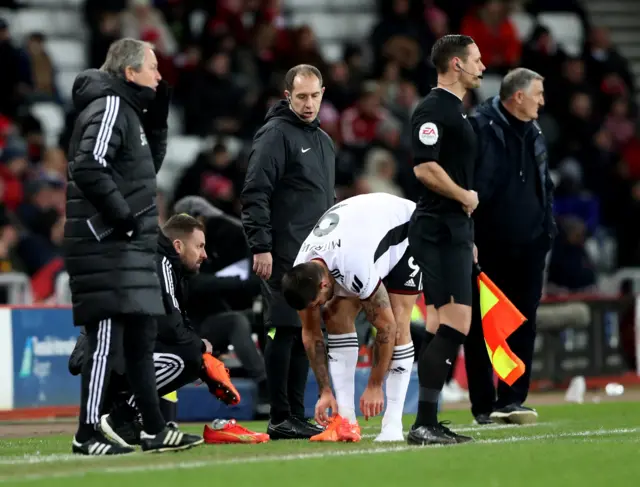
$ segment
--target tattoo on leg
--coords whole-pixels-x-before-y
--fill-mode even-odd
[[[387,292],[382,284],[370,299],[362,302],[362,305],[368,320],[372,324],[376,322],[379,315],[387,308],[391,308],[390,300]],[[390,326],[388,325],[376,329],[376,337],[372,352],[372,364],[374,367],[379,363],[380,357],[380,346],[387,345],[391,339]]]
[[[376,367],[379,362],[379,349],[381,345],[388,344],[390,339],[388,326],[377,330],[376,338],[373,346],[372,355],[372,365]]]

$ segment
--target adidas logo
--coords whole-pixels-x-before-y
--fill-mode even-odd
[[[163,444],[169,446],[177,446],[181,444],[183,437],[183,433],[178,431],[172,430],[168,430],[168,431],[163,441]]]
[[[399,374],[406,372],[406,370],[404,367],[398,366],[400,367],[397,367],[390,369],[389,370],[390,373]]]
[[[330,354],[327,354],[328,361],[331,362],[336,362],[339,360],[335,358]]]
[[[90,455],[106,455],[112,447],[110,445],[103,443],[99,442],[95,442],[89,446],[88,451]]]
[[[413,278],[410,278],[410,279],[406,281],[404,285],[408,287],[416,287],[416,286],[415,282]]]

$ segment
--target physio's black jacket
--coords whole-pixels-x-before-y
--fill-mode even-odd
[[[479,194],[479,205],[473,216],[476,223],[476,240],[484,242],[497,242],[510,245],[524,245],[532,243],[545,235],[553,239],[556,232],[552,209],[553,191],[554,187],[549,173],[547,145],[539,125],[535,121],[523,122],[512,116],[500,102],[497,96],[480,105],[476,113],[470,119],[478,136],[479,147],[474,180],[474,188]]]
[[[78,326],[94,323],[122,314],[163,315],[164,311],[156,265],[158,211],[155,207],[137,219],[138,231],[129,239],[124,232],[116,232],[99,243],[85,221],[99,212],[106,223],[117,229],[131,219],[132,210],[129,204],[132,197],[154,203],[156,195],[156,176],[166,152],[166,128],[143,128],[144,110],[156,95],[152,89],[142,87],[97,70],[86,70],[77,77],[73,87],[73,103],[77,116],[70,141],[65,233],[63,246],[66,269],[69,274],[72,294],[74,324]]]
[[[203,343],[199,336],[190,322],[186,312],[187,300],[187,284],[190,274],[184,267],[170,239],[158,229],[158,251],[156,257],[157,269],[162,285],[162,300],[165,310],[165,314],[157,318],[158,328],[157,341],[168,346],[193,346],[196,350],[204,347]]]
[[[291,268],[301,245],[323,213],[335,203],[335,147],[331,139],[319,126],[319,120],[309,123],[302,122],[290,108],[287,101],[282,100],[271,108],[266,117],[266,123],[255,135],[246,177],[241,197],[242,205],[242,222],[252,254],[271,252],[273,257],[273,268],[270,284],[278,289],[284,272]]]
[[[414,165],[431,162],[437,162],[457,185],[467,190],[473,190],[473,176],[476,154],[476,136],[464,110],[462,101],[452,92],[439,88],[434,88],[417,107],[412,117],[412,145]],[[461,203],[441,195],[422,185],[422,192],[417,205],[416,214],[465,215]]]

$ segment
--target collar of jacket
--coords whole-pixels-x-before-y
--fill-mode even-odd
[[[269,109],[265,118],[265,122],[275,118],[284,120],[293,125],[307,131],[314,131],[318,129],[321,123],[318,116],[313,122],[309,123],[303,121],[293,112],[288,101],[286,100],[281,100],[276,103]]]
[[[490,122],[497,123],[504,128],[514,131],[507,119],[501,111],[499,107],[500,100],[498,95],[491,99],[484,102],[478,109],[478,114],[487,118]],[[537,121],[533,120],[525,123],[525,130],[524,135],[526,136],[534,128],[540,135],[542,133]]]
[[[185,273],[183,266],[179,255],[175,249],[171,240],[158,228],[158,254],[163,257],[167,258],[180,280]]]
[[[96,99],[111,95],[117,95],[123,99],[141,116],[149,105],[154,100],[156,93],[152,88],[141,86],[105,72],[95,69],[89,69],[80,73],[74,82],[72,93],[74,106],[79,112],[90,103]]]

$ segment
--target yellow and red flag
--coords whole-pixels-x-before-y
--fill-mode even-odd
[[[494,370],[500,379],[510,386],[525,372],[525,365],[510,349],[506,340],[526,319],[525,317],[490,279],[485,273],[480,271],[477,280],[479,288],[480,304],[483,332],[488,353]]]

